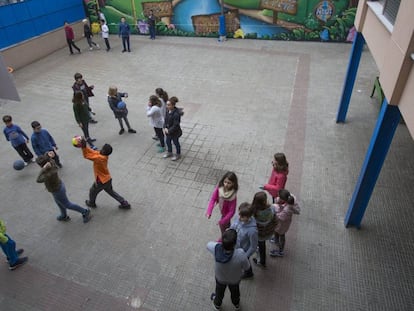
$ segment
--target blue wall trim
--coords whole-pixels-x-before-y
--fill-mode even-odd
[[[341,122],[345,122],[346,116],[348,109],[356,77],[363,48],[365,41],[361,32],[357,32],[352,48],[349,61],[347,72],[341,97],[336,121],[337,123]]]
[[[51,1],[43,0],[26,0],[26,1],[8,5],[0,6],[0,49],[17,44],[31,38],[57,29],[63,26],[65,19],[70,23],[84,19],[85,13],[82,0],[55,0]]]
[[[384,99],[378,120],[377,121],[363,165],[345,218],[345,227],[353,226],[360,228],[362,219],[363,217],[385,159],[401,117],[398,106],[394,106],[388,105],[387,99]]]

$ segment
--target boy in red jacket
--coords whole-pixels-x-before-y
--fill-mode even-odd
[[[74,33],[72,28],[66,20],[64,23],[65,26],[64,27],[66,38],[67,43],[69,47],[70,53],[70,54],[74,54],[73,51],[72,47],[73,47],[77,50],[80,55],[81,51],[75,44],[74,41]]]

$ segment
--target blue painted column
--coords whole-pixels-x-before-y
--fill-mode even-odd
[[[346,76],[339,107],[336,122],[345,122],[345,120],[349,104],[357,73],[362,52],[365,41],[361,32],[357,32],[353,44],[350,57]]]
[[[398,106],[394,106],[388,105],[387,99],[384,99],[382,106],[368,150],[350,203],[345,219],[345,227],[354,226],[359,229],[366,209],[388,151],[396,129],[400,120],[400,112]]]

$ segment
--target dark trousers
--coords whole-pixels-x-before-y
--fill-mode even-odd
[[[151,39],[155,39],[155,34],[156,32],[155,25],[153,26],[149,26],[149,30],[150,36]]]
[[[83,132],[85,139],[88,143],[91,146],[89,147],[94,147],[94,145],[89,135],[89,129],[88,131],[89,122],[82,122],[82,128],[81,128]]]
[[[155,133],[158,138],[160,142],[161,147],[165,148],[165,139],[164,135],[163,130],[162,128],[158,128],[154,127],[154,129]]]
[[[131,127],[128,120],[127,116],[123,116],[125,117],[119,117],[117,118],[119,122],[121,129],[124,129],[123,122],[122,120],[124,120],[126,125],[128,129],[128,130],[132,128]]]
[[[88,47],[92,47],[93,44],[96,48],[97,46],[98,45],[94,42],[93,41],[91,37],[86,37],[88,45],[90,46]]]
[[[285,246],[285,240],[286,242],[285,234],[279,234],[275,232],[275,241],[276,245],[280,246],[279,247],[279,251],[283,251]]]
[[[105,183],[95,182],[90,189],[89,196],[89,200],[91,204],[94,204],[96,200],[97,195],[103,190],[116,200],[121,203],[122,203],[126,200],[116,192],[113,190],[112,185],[112,179],[109,180],[109,181]]]
[[[30,162],[33,158],[34,157],[30,150],[29,149],[26,143],[24,143],[19,145],[13,148],[15,148],[15,149],[22,158],[26,163]]]
[[[262,241],[258,241],[259,252],[260,262],[262,265],[266,265],[266,241],[264,240]]]
[[[107,50],[110,50],[111,46],[110,48],[109,39],[108,38],[104,38],[105,43]]]
[[[173,142],[176,148],[176,154],[179,155],[181,154],[181,150],[179,141],[179,137],[177,136],[171,137],[173,136],[167,135],[166,137],[167,151],[170,153],[172,153],[172,146],[171,141]]]
[[[224,296],[226,287],[228,287],[230,291],[231,295],[231,300],[234,305],[239,305],[240,301],[240,296],[239,283],[235,284],[221,284],[216,278],[216,289],[215,293],[214,304],[217,306],[221,306]]]
[[[126,50],[130,51],[130,41],[129,36],[122,36],[123,51],[127,51]]]
[[[73,40],[69,39],[67,39],[67,43],[69,47],[70,53],[73,54],[73,50],[72,47],[73,47],[80,52],[80,50],[75,44]]]

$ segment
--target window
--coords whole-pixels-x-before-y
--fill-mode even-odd
[[[384,15],[386,19],[388,19],[391,24],[394,25],[395,23],[401,0],[385,0],[383,4],[383,15]]]

